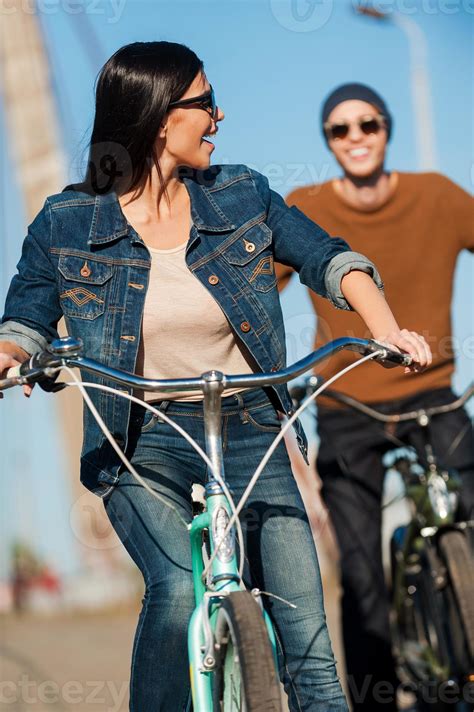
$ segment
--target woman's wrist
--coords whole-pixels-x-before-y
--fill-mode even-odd
[[[341,291],[348,302],[364,321],[374,339],[378,340],[385,339],[389,333],[400,331],[398,324],[383,294],[368,274],[358,270],[353,270],[345,275],[341,281]]]
[[[30,355],[15,343],[10,341],[4,340],[6,341],[0,341],[0,352],[6,354],[10,356],[19,362],[22,362],[28,359]]]

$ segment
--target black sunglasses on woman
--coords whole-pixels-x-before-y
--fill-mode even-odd
[[[198,108],[202,109],[209,113],[214,120],[217,114],[217,106],[214,91],[211,85],[210,90],[201,95],[171,102],[168,108],[188,107],[186,106],[198,105]]]

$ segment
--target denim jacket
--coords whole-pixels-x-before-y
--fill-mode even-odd
[[[237,338],[243,341],[261,371],[275,371],[286,366],[285,333],[274,268],[274,260],[292,267],[298,272],[301,282],[343,309],[350,309],[340,290],[341,278],[353,268],[369,272],[381,289],[380,277],[370,261],[355,252],[341,238],[332,238],[294,207],[289,208],[278,194],[270,189],[266,177],[242,165],[220,165],[201,172],[185,169],[182,176],[191,200],[192,225],[186,251],[186,262],[190,270],[213,296],[226,316]],[[31,354],[45,348],[47,342],[57,337],[57,322],[64,314],[68,333],[83,339],[87,356],[126,371],[135,372],[142,318],[152,258],[142,239],[127,221],[114,192],[103,195],[90,194],[81,183],[50,197],[29,228],[16,274],[10,285],[0,331],[0,339],[12,341]],[[106,496],[118,479],[120,462],[86,407],[84,417],[84,439],[81,460],[81,480],[86,487],[100,496]],[[92,389],[91,397],[110,430],[121,446],[126,447],[130,408],[128,400]],[[288,415],[292,414],[292,404],[285,384],[273,388],[279,409]],[[300,449],[306,459],[307,441],[300,423],[296,421],[295,430]]]

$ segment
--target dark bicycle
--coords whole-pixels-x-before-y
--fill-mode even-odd
[[[447,700],[463,699],[474,700],[474,520],[458,521],[460,477],[456,471],[444,468],[435,456],[429,429],[432,418],[461,408],[474,394],[474,383],[460,397],[450,404],[391,415],[380,412],[340,392],[325,390],[324,396],[383,424],[387,437],[395,446],[387,455],[387,469],[398,471],[403,483],[403,495],[409,504],[410,516],[408,523],[395,529],[390,542],[391,566],[392,638],[400,679],[407,687],[417,691],[421,708],[444,710]],[[416,449],[397,439],[389,429],[391,425],[407,421],[416,421],[422,434],[423,447]],[[321,386],[321,380],[315,376],[289,390],[295,406]]]

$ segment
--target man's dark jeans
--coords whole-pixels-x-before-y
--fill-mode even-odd
[[[378,699],[376,684],[382,681],[397,686],[391,649],[389,625],[389,603],[383,572],[381,542],[381,503],[385,472],[382,461],[383,455],[394,446],[385,433],[383,425],[362,414],[345,409],[334,410],[320,407],[318,411],[318,429],[321,441],[317,465],[323,484],[322,495],[333,522],[341,554],[343,636],[349,685],[354,710],[396,710],[396,704]],[[448,414],[436,416],[430,424],[430,439],[441,466],[458,469],[462,478],[461,508],[457,519],[473,517],[474,487],[474,444],[472,424],[464,409]],[[449,388],[421,393],[404,400],[373,404],[376,408],[388,414],[452,402],[456,397]],[[419,426],[413,422],[398,424],[394,434],[406,444],[422,447],[423,435]]]

